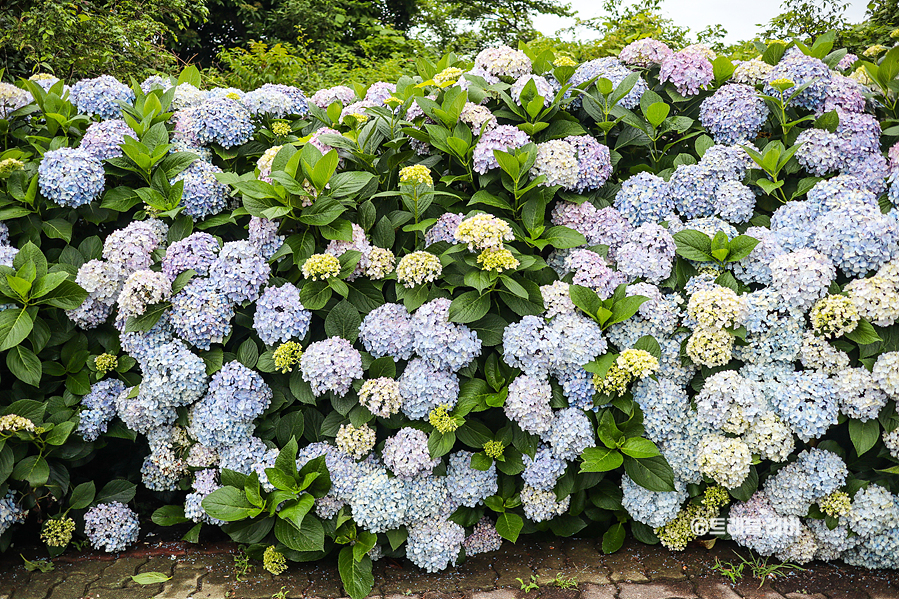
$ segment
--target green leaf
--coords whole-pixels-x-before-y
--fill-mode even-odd
[[[73,229],[72,223],[62,219],[52,219],[44,222],[41,225],[42,229],[46,236],[52,239],[61,239],[68,243],[71,241]]]
[[[75,427],[76,423],[72,421],[65,421],[58,424],[46,435],[46,441],[49,445],[56,446],[62,446],[68,439]]]
[[[374,578],[372,572],[372,560],[366,555],[359,561],[354,560],[354,552],[352,547],[343,547],[340,552],[338,558],[338,570],[347,595],[353,599],[364,599],[372,591],[374,584]]]
[[[69,275],[65,272],[54,272],[46,275],[35,280],[32,286],[30,295],[31,299],[35,299],[43,297],[61,285],[68,279]]]
[[[203,499],[201,504],[205,512],[214,518],[230,522],[241,520],[252,517],[259,509],[248,501],[243,490],[228,486],[223,486],[209,494]]]
[[[759,243],[760,241],[745,235],[739,235],[728,243],[728,247],[727,262],[736,262],[748,256]]]
[[[33,320],[29,313],[23,308],[13,308],[0,312],[0,351],[7,350],[19,344],[28,337],[33,328]]]
[[[587,241],[583,234],[567,227],[563,226],[553,226],[546,230],[540,238],[545,241],[550,245],[558,249],[565,249],[579,247],[587,244]]]
[[[436,459],[449,453],[455,443],[456,437],[455,432],[441,433],[435,430],[430,433],[428,441],[428,447],[431,458]]]
[[[258,347],[253,339],[248,338],[242,343],[238,349],[237,356],[239,362],[248,368],[253,369],[256,365],[259,358],[259,352]]]
[[[87,292],[74,282],[69,280],[64,280],[60,284],[50,291],[39,298],[35,303],[40,304],[47,304],[51,306],[67,310],[72,310],[80,306],[87,296]]]
[[[341,337],[351,342],[355,342],[358,337],[359,329],[362,319],[359,312],[355,306],[347,300],[342,300],[331,309],[326,317],[324,326],[326,334],[330,337]]]
[[[622,547],[625,539],[625,532],[623,523],[617,522],[610,527],[604,534],[602,540],[602,550],[604,554],[609,554],[614,553]]]
[[[96,494],[95,485],[94,481],[87,481],[89,482],[82,483],[73,489],[68,506],[71,509],[78,510],[86,508],[92,503]]]
[[[849,435],[857,454],[861,456],[871,449],[876,444],[880,437],[880,422],[876,419],[867,420],[863,422],[857,419],[850,419],[848,425]]]
[[[613,470],[621,466],[624,460],[622,454],[615,449],[594,447],[585,449],[581,455],[583,461],[580,468],[580,472],[605,472]]]
[[[176,277],[172,284],[172,295],[174,295],[181,291],[190,281],[193,277],[197,275],[197,272],[192,269],[187,269],[176,276]]]
[[[300,290],[300,300],[303,306],[309,310],[318,310],[324,308],[332,294],[332,290],[328,285],[327,281],[307,281]]]
[[[639,338],[632,348],[646,351],[658,359],[661,359],[661,348],[657,340],[651,335],[644,335],[643,337]]]
[[[860,345],[866,345],[882,341],[882,339],[878,334],[870,322],[865,319],[860,319],[855,329],[850,333],[845,334],[844,337]]]
[[[575,306],[591,317],[596,318],[602,305],[602,301],[595,291],[587,287],[571,284],[569,287],[569,294]]]
[[[171,579],[171,577],[167,576],[163,573],[159,572],[147,572],[131,576],[133,581],[139,584],[144,585],[159,584],[167,581]]]
[[[11,348],[6,357],[6,362],[7,366],[14,376],[20,380],[30,385],[35,387],[39,386],[42,374],[41,361],[32,351],[20,345]]]
[[[325,538],[323,526],[318,518],[311,514],[303,519],[302,527],[298,530],[289,520],[281,519],[277,520],[274,527],[276,539],[294,551],[323,551]]]
[[[518,514],[507,512],[502,512],[497,516],[496,529],[497,533],[502,537],[514,543],[517,539],[523,527],[524,523],[523,519]]]
[[[632,458],[648,458],[660,455],[660,452],[654,443],[648,439],[641,437],[632,437],[627,439],[621,447],[621,452]]]
[[[689,260],[700,261],[700,262],[713,260],[711,253],[711,240],[708,235],[699,231],[689,229],[677,232],[673,235],[677,248],[677,254]]]
[[[624,460],[625,471],[634,482],[647,489],[658,492],[670,492],[675,490],[674,483],[674,472],[662,456],[638,459],[625,455]]]
[[[29,455],[16,464],[11,475],[13,479],[27,481],[32,487],[36,488],[41,487],[47,483],[50,473],[49,465],[46,459],[38,455]]]
[[[453,300],[449,307],[448,314],[449,321],[464,324],[476,321],[486,316],[490,308],[490,298],[489,294],[482,295],[475,291],[468,291]]]
[[[649,106],[644,114],[644,115],[653,127],[658,127],[667,117],[670,111],[670,106],[662,102],[656,102]]]
[[[118,479],[114,479],[105,485],[100,491],[95,499],[95,503],[107,503],[115,501],[123,503],[128,503],[134,498],[136,490],[136,485],[126,480]]]
[[[184,507],[180,505],[167,505],[161,507],[154,511],[151,517],[152,522],[160,526],[170,526],[190,521],[185,516]]]

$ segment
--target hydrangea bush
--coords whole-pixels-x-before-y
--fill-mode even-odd
[[[138,538],[141,518],[163,525],[190,523],[187,540],[201,542],[204,527],[219,526],[273,572],[335,552],[348,594],[360,599],[373,588],[372,561],[401,555],[432,573],[531,533],[602,536],[604,552],[620,549],[627,530],[641,541],[678,551],[724,516],[732,539],[758,553],[792,560],[837,559],[871,568],[899,568],[899,240],[896,126],[899,47],[876,62],[852,61],[824,35],[812,44],[774,42],[740,65],[699,45],[677,50],[650,39],[633,43],[615,57],[578,65],[549,51],[492,47],[468,62],[452,55],[393,82],[316,91],[271,84],[256,90],[206,89],[194,68],[129,87],[107,76],[83,82],[10,85],[0,158],[0,349],[5,355],[0,424],[0,549],[33,528],[55,556],[77,537],[108,551],[121,551]],[[156,511],[138,514],[128,505],[137,496]]]

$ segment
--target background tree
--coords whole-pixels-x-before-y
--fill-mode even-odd
[[[171,50],[178,33],[194,21],[204,19],[207,13],[204,2],[193,0],[83,0],[77,3],[66,0],[8,0],[0,5],[0,60],[7,74],[26,77],[36,70],[52,72],[61,78],[74,79],[102,74],[109,74],[126,79],[130,76],[141,77],[152,72],[174,68],[178,61]]]
[[[430,45],[459,53],[474,53],[487,45],[502,43],[515,46],[519,40],[524,41],[539,35],[533,26],[533,17],[540,14],[570,17],[575,15],[568,4],[557,0],[421,0],[421,7],[415,20],[416,34],[424,41]]]

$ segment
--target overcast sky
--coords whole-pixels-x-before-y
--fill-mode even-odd
[[[662,7],[664,14],[678,25],[689,27],[692,32],[696,32],[711,24],[721,24],[728,32],[725,42],[733,42],[752,38],[757,32],[756,24],[763,23],[781,12],[779,0],[663,0]],[[535,19],[535,25],[538,30],[547,35],[552,35],[558,30],[572,25],[575,20],[559,18],[554,16],[540,16]],[[603,13],[601,0],[569,0],[572,7],[583,19],[599,16]],[[853,0],[845,15],[848,21],[855,23],[863,20],[867,1]]]

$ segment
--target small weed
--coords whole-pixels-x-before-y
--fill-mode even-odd
[[[578,583],[576,577],[567,577],[560,573],[549,583],[561,589],[566,589],[577,588]]]
[[[715,563],[712,567],[713,571],[717,572],[729,580],[733,584],[742,579],[743,575],[743,570],[746,565],[742,562],[736,565],[731,562],[721,562],[716,558]]]
[[[286,599],[286,587],[282,586],[279,592],[273,594],[271,599]]]
[[[762,588],[765,582],[770,579],[786,576],[787,570],[805,570],[801,566],[787,562],[775,564],[768,564],[768,558],[763,559],[751,554],[748,559],[739,554],[734,552],[741,561],[737,564],[730,562],[722,562],[717,559],[712,569],[728,579],[733,583],[743,578],[744,569],[748,566],[752,573],[753,577],[760,580],[759,588]]]
[[[526,594],[533,590],[540,588],[537,582],[538,578],[534,575],[531,575],[529,582],[526,582],[520,578],[515,579],[520,582],[521,585],[520,590],[523,590]]]
[[[250,562],[249,556],[245,552],[244,547],[240,546],[238,554],[234,556],[235,580],[240,582],[242,577],[249,573],[253,568]]]

